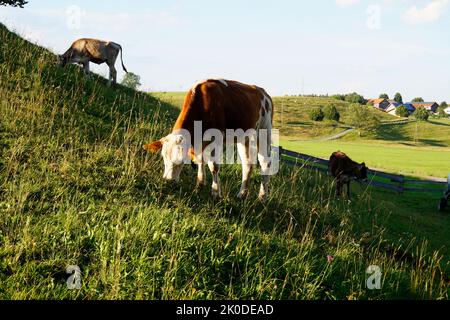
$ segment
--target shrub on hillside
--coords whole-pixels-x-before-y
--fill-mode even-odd
[[[396,110],[396,115],[400,117],[409,117],[409,112],[407,108],[403,105],[399,106]]]
[[[349,115],[348,124],[356,128],[360,137],[364,133],[371,132],[375,131],[378,126],[380,122],[378,118],[375,114],[371,112],[367,106],[362,106],[358,104],[352,104],[349,108]]]
[[[336,95],[332,95],[331,98],[338,100],[345,101],[345,95],[341,94],[334,94]]]
[[[326,106],[323,111],[325,118],[329,120],[338,121],[340,120],[340,114],[337,109],[334,105],[328,105],[330,106]]]
[[[323,113],[322,108],[318,107],[311,110],[309,115],[311,120],[316,121],[323,121],[323,120],[325,116],[324,111]]]
[[[428,111],[423,107],[418,107],[414,113],[414,116],[417,120],[422,121],[426,121],[428,120],[430,115]]]
[[[439,107],[437,113],[439,118],[446,118],[450,116],[445,112],[445,108],[441,107]]]
[[[354,103],[365,104],[366,102],[365,98],[363,96],[356,93],[350,93],[352,94],[347,94],[345,97],[345,101],[349,102],[350,103]]]

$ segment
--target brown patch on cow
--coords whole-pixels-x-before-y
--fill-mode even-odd
[[[194,121],[202,121],[203,134],[206,130],[213,128],[224,132],[228,129],[241,129],[245,131],[251,129],[255,129],[260,117],[261,104],[265,91],[259,87],[248,85],[235,81],[226,80],[228,87],[218,80],[207,80],[197,84],[193,90],[189,90],[187,94],[180,114],[171,132],[181,129],[189,130],[193,139]]]
[[[155,141],[149,144],[144,145],[143,148],[144,150],[155,153],[161,150],[163,145],[163,142],[159,140],[157,141]]]

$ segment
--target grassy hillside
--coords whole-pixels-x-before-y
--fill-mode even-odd
[[[307,140],[322,137],[330,136],[338,133],[348,128],[349,110],[350,103],[332,98],[316,97],[275,97],[274,102],[276,109],[274,120],[274,126],[279,129],[281,138],[286,139]],[[331,105],[335,106],[342,117],[339,122],[330,121],[316,122],[310,120],[309,113],[311,109],[319,107],[323,108]],[[370,109],[371,113],[375,114],[381,121],[399,120],[397,118],[375,109]]]
[[[49,52],[23,40],[0,25],[0,291],[1,299],[238,299],[329,299],[448,298],[449,288],[448,216],[438,215],[426,218],[416,213],[408,214],[405,208],[398,209],[390,199],[360,188],[351,202],[335,199],[327,177],[307,172],[285,168],[272,181],[271,197],[266,204],[256,201],[257,185],[253,183],[252,196],[247,202],[238,202],[234,196],[239,191],[240,169],[234,166],[225,167],[222,173],[224,200],[214,203],[206,189],[192,191],[193,170],[185,168],[180,186],[162,183],[162,163],[158,156],[143,153],[141,145],[168,132],[177,112],[175,107],[154,97],[118,87],[108,88],[105,80],[93,75],[87,79],[75,65],[63,70],[54,65],[55,57]],[[379,264],[383,273],[383,289],[373,291],[366,289],[366,267]],[[65,268],[70,265],[78,265],[82,272],[81,290],[67,290]],[[335,256],[332,262],[327,262],[327,255]]]

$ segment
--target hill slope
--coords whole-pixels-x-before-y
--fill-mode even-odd
[[[0,299],[75,299],[203,299],[207,298],[322,299],[448,298],[448,279],[443,270],[446,264],[441,254],[427,248],[425,242],[400,236],[391,241],[384,226],[394,209],[373,202],[371,192],[359,188],[357,198],[351,203],[334,199],[326,177],[297,170],[284,170],[272,180],[272,196],[265,205],[256,201],[256,181],[253,185],[252,196],[245,204],[234,200],[239,188],[240,170],[234,166],[223,168],[223,178],[225,199],[217,203],[210,199],[209,190],[191,190],[193,172],[186,168],[180,186],[164,185],[161,180],[162,165],[158,156],[145,154],[140,145],[167,132],[176,114],[176,108],[150,96],[122,88],[107,88],[105,80],[93,75],[87,79],[75,66],[62,70],[53,65],[55,57],[48,51],[27,42],[0,25],[0,227]],[[383,269],[383,289],[372,291],[365,287],[366,268],[374,263]],[[65,268],[70,265],[78,265],[82,273],[81,290],[67,290]],[[334,261],[327,262],[327,255],[334,255]]]

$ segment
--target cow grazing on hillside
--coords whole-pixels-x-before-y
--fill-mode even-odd
[[[219,161],[207,157],[205,149],[211,143],[202,141],[201,150],[194,149],[194,122],[201,121],[202,125],[202,137],[206,130],[213,129],[217,130],[226,136],[228,130],[242,131],[253,130],[258,133],[265,129],[264,138],[260,138],[264,145],[266,150],[261,150],[259,143],[257,152],[251,153],[250,139],[246,136],[231,141],[237,145],[237,150],[242,163],[242,184],[238,197],[242,199],[247,197],[250,178],[253,166],[259,161],[261,169],[262,181],[259,194],[260,199],[265,199],[268,194],[269,175],[271,163],[270,158],[273,115],[273,103],[271,97],[260,87],[243,84],[235,81],[221,80],[213,80],[209,79],[195,84],[187,94],[180,114],[174,126],[171,134],[159,140],[144,146],[145,150],[156,152],[161,150],[165,165],[164,180],[178,180],[184,160],[190,157],[198,166],[197,184],[206,185],[205,164],[206,162],[213,176],[212,191],[213,197],[221,198],[221,189],[219,177]],[[179,133],[184,130],[190,133],[191,139],[183,149],[184,137]],[[188,153],[184,149],[189,148]]]
[[[345,153],[339,151],[333,153],[330,158],[328,170],[329,174],[335,178],[337,185],[337,194],[341,195],[342,191],[342,187],[345,183],[347,186],[347,195],[350,199],[350,183],[353,179],[367,181],[367,168],[364,162],[360,164],[355,162],[348,157]]]
[[[113,82],[115,85],[117,78],[117,72],[114,65],[120,51],[123,71],[128,72],[123,63],[122,48],[118,43],[104,41],[93,39],[84,38],[75,41],[65,53],[59,56],[59,62],[62,67],[69,63],[77,63],[83,65],[85,74],[88,74],[89,70],[89,61],[98,64],[106,63],[109,68],[109,83]]]

